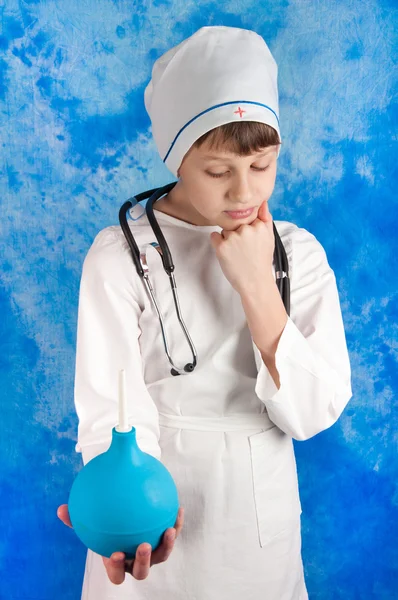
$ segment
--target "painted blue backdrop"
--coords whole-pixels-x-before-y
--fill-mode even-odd
[[[83,259],[98,230],[118,222],[118,206],[134,193],[174,180],[157,155],[142,97],[155,58],[202,26],[214,24],[253,28],[265,38],[279,65],[280,115],[283,146],[279,160],[277,182],[270,204],[274,219],[287,219],[312,232],[323,244],[337,279],[353,374],[353,398],[335,426],[304,443],[295,442],[303,510],[303,560],[311,600],[398,599],[398,528],[397,407],[394,395],[397,388],[397,103],[397,4],[373,0],[326,1],[298,0],[230,0],[222,2],[183,0],[134,2],[103,0],[0,0],[0,130],[1,208],[0,235],[1,285],[0,289],[1,455],[0,599],[8,600],[79,600],[86,551],[73,533],[55,516],[58,505],[66,502],[72,482],[81,465],[81,455],[74,453],[77,425],[73,402],[73,386],[78,289]]]

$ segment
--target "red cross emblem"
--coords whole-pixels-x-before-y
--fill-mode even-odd
[[[234,114],[238,113],[240,117],[242,117],[243,113],[247,111],[242,110],[240,107],[239,107],[237,111],[234,112]]]

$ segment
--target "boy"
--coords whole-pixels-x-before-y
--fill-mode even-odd
[[[176,526],[166,532],[162,545],[143,557],[139,555],[129,564],[118,551],[108,560],[88,551],[82,598],[88,600],[126,598],[158,600],[307,600],[301,555],[300,500],[292,439],[306,440],[335,423],[351,396],[350,367],[335,278],[322,247],[313,235],[289,222],[278,222],[278,232],[286,249],[291,277],[291,313],[288,317],[275,282],[273,223],[267,206],[274,187],[281,140],[278,115],[277,67],[264,40],[252,31],[225,27],[204,27],[156,61],[144,98],[161,158],[179,181],[169,194],[155,204],[156,216],[172,252],[186,324],[198,353],[198,366],[192,374],[171,378],[153,306],[136,274],[120,227],[108,227],[98,234],[85,259],[80,290],[75,390],[75,401],[79,422],[79,444],[85,463],[108,448],[117,414],[117,372],[125,367],[130,423],[136,428],[139,448],[162,460],[176,481],[181,507]],[[173,337],[173,354],[180,363],[186,362],[187,346],[180,343],[180,329],[174,324],[174,302],[159,259],[150,268],[168,328]],[[154,238],[146,214],[131,226],[139,247]],[[177,543],[167,541],[169,532],[180,534]],[[60,517],[68,524],[67,506],[61,508]]]

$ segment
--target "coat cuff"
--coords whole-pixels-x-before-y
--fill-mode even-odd
[[[308,341],[289,317],[279,342],[275,357],[275,363],[279,374],[280,384],[279,390],[262,359],[260,351],[253,342],[258,374],[255,386],[255,392],[257,396],[264,404],[270,419],[283,431],[296,440],[305,440],[328,428],[336,422],[352,394],[349,382],[344,382],[333,369],[328,366],[323,358],[313,351]]]
[[[261,353],[252,339],[258,373],[255,389],[256,395],[264,402],[281,403],[286,399],[291,391],[292,386],[297,379],[293,377],[297,372],[306,373],[311,378],[319,379],[325,384],[330,385],[333,390],[339,392],[339,379],[326,363],[322,357],[312,351],[309,341],[301,332],[289,316],[287,322],[280,338],[275,356],[275,362],[280,378],[280,388],[278,389],[267,367],[262,359]],[[345,391],[345,385],[343,385],[341,391]]]
[[[278,389],[269,371],[262,358],[261,352],[253,340],[252,340],[258,374],[255,389],[256,395],[264,402],[271,399],[274,401],[282,401],[285,391],[286,382],[281,378],[284,363],[291,355],[296,356],[303,344],[300,338],[307,342],[290,317],[289,315],[286,324],[279,340],[275,356],[275,362],[280,378],[280,388]]]

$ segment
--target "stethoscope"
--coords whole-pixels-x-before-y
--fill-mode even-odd
[[[193,343],[182,317],[177,292],[177,287],[173,273],[175,268],[169,248],[154,214],[153,205],[156,201],[169,192],[176,185],[177,181],[158,188],[148,190],[129,199],[123,204],[119,211],[119,222],[131,250],[132,257],[138,274],[142,279],[156,309],[160,323],[165,350],[169,361],[172,366],[171,373],[174,376],[191,373],[197,365],[197,354]],[[175,365],[170,355],[163,318],[154,294],[153,288],[149,278],[149,271],[146,254],[150,246],[155,248],[161,257],[164,269],[168,276],[174,299],[175,306],[179,322],[190,347],[193,357],[193,361],[187,364],[181,369]],[[145,207],[146,214],[156,238],[157,242],[146,243],[140,251],[128,225],[126,214],[129,209],[149,197]],[[287,314],[290,315],[290,286],[288,262],[285,250],[274,223],[273,228],[275,240],[274,259],[276,279],[276,283],[282,298]]]

